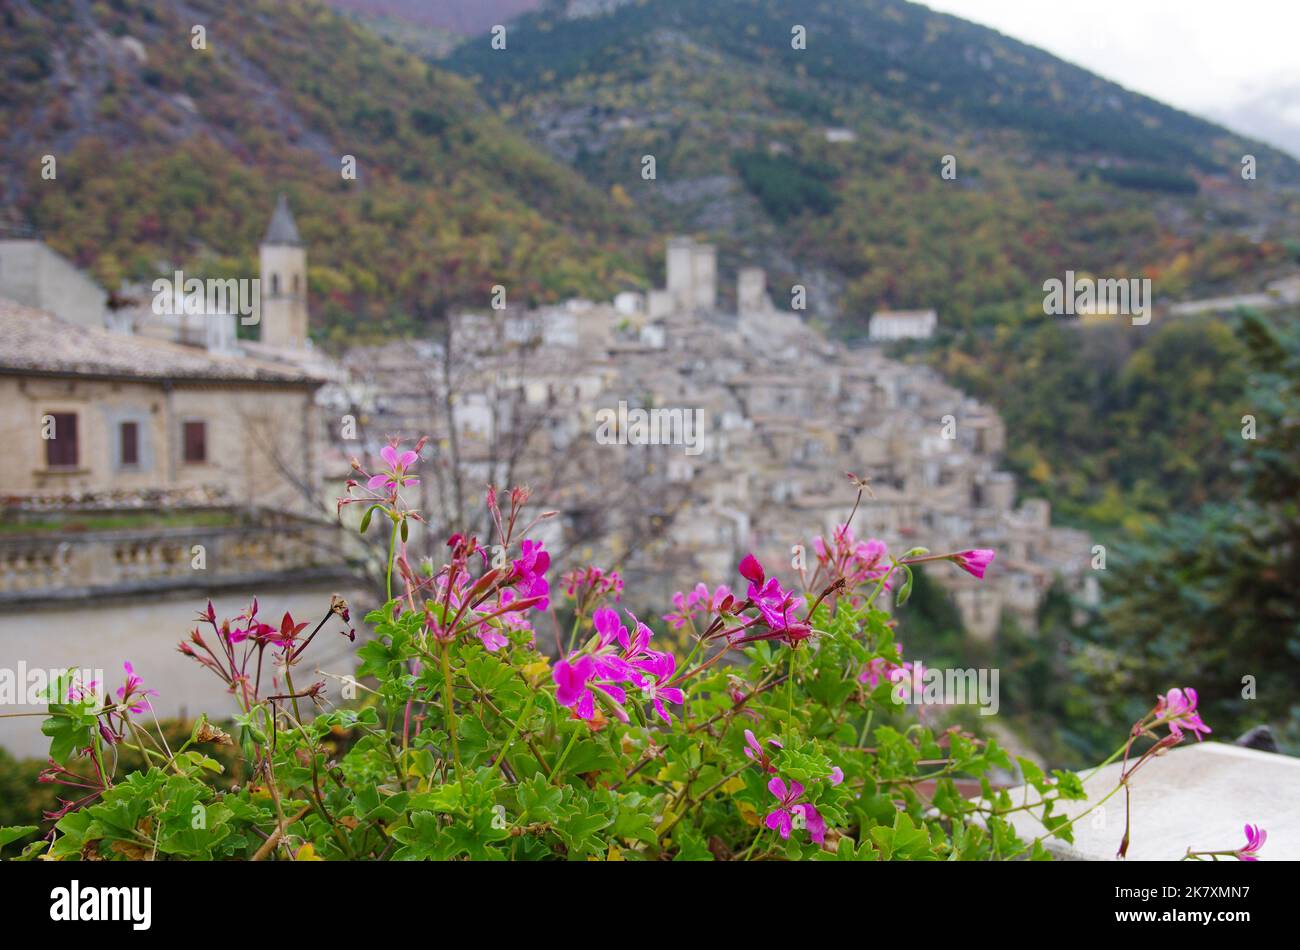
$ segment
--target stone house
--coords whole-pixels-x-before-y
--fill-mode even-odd
[[[0,480],[6,495],[124,493],[141,490],[202,488],[238,504],[303,507],[303,497],[286,478],[283,468],[296,468],[305,483],[315,481],[317,418],[312,397],[322,381],[299,371],[246,358],[224,356],[168,342],[124,336],[104,329],[76,326],[54,315],[0,300],[0,400],[7,409],[0,416],[0,437],[8,450],[0,456]]]

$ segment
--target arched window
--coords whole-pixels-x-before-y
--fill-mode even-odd
[[[271,279],[271,290],[273,295],[278,295],[280,291],[279,274],[272,274]]]

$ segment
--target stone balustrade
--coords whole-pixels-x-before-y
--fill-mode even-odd
[[[228,523],[83,531],[62,530],[48,525],[12,526],[0,535],[0,607],[50,599],[65,600],[101,594],[129,594],[189,587],[219,587],[251,578],[294,574],[304,576],[346,573],[334,526],[278,513],[232,513]]]

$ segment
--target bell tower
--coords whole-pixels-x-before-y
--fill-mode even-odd
[[[260,247],[260,340],[267,344],[288,349],[304,349],[307,345],[308,323],[306,253],[285,195],[280,194],[269,225]]]

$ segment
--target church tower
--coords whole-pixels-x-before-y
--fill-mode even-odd
[[[308,323],[306,253],[286,198],[281,193],[260,248],[260,340],[267,344],[288,349],[304,349],[307,344]]]

